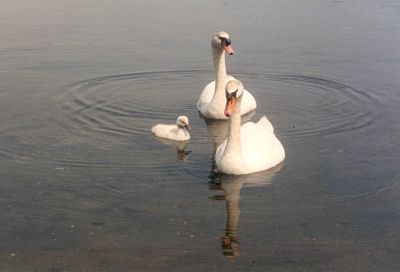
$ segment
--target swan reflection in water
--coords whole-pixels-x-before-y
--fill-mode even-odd
[[[154,137],[162,143],[168,145],[177,147],[176,148],[176,156],[177,160],[187,161],[189,158],[189,154],[192,152],[186,150],[189,140],[183,141],[177,141],[165,139],[157,137]]]
[[[226,208],[227,216],[225,232],[221,240],[221,248],[224,256],[232,258],[240,256],[239,249],[238,228],[240,213],[239,200],[240,202],[240,192],[243,186],[263,186],[271,183],[274,175],[282,169],[283,163],[266,171],[248,175],[229,175],[221,174],[211,175],[211,180],[209,186],[210,191],[214,193],[223,191],[224,195],[216,194],[210,197],[211,198],[217,200],[226,200]]]

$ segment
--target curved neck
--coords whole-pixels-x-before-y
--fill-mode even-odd
[[[233,112],[230,118],[229,131],[226,148],[225,149],[224,155],[228,155],[231,154],[234,156],[238,154],[241,154],[241,139],[240,133],[241,117],[240,113],[241,109],[241,104],[242,96],[240,96],[237,100],[233,110]]]
[[[226,71],[225,57],[225,53],[223,49],[213,47],[212,45],[212,51],[215,75],[215,90],[214,97],[216,96],[220,96],[224,98],[225,98],[225,87],[227,74]]]

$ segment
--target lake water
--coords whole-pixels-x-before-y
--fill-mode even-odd
[[[1,4],[0,83],[0,271],[396,271],[400,270],[400,117],[400,4],[396,0],[314,1],[275,0],[267,1],[49,1],[16,1],[2,0]],[[226,122],[206,122],[198,113],[195,105],[202,89],[213,77],[210,43],[211,34],[220,30],[229,31],[236,54],[227,58],[228,72],[241,80],[258,102],[258,110],[246,118],[253,121],[267,114],[286,150],[286,159],[282,165],[268,171],[246,176],[218,176],[213,173],[213,152],[226,134]],[[193,129],[191,141],[179,145],[157,139],[149,130],[156,123],[173,123],[177,115],[188,115]]]

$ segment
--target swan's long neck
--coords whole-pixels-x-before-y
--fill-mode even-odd
[[[233,156],[237,156],[237,154],[241,154],[241,137],[240,133],[241,117],[240,113],[241,109],[241,102],[242,96],[240,96],[237,100],[231,116],[230,118],[229,131],[227,142],[227,144],[224,152],[224,156],[228,156],[232,154]]]
[[[217,49],[219,48],[212,47],[213,59],[215,75],[215,90],[213,98],[211,104],[215,103],[215,105],[217,105],[224,104],[226,100],[225,99],[225,88],[227,75],[226,71],[225,56],[225,52],[221,49]]]
[[[224,95],[225,82],[227,74],[226,71],[225,57],[225,53],[223,50],[219,49],[213,47],[212,50],[215,75],[216,86],[216,90],[223,90],[220,92]]]

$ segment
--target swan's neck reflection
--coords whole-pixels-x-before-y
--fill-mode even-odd
[[[240,209],[239,205],[240,199],[240,191],[243,185],[243,177],[237,176],[218,175],[214,175],[210,184],[210,190],[214,191],[223,191],[225,195],[214,195],[212,198],[216,200],[225,200],[226,204],[226,208],[227,216],[226,223],[225,232],[221,240],[221,246],[223,255],[227,257],[236,257],[240,256],[239,251],[238,226],[239,225]]]
[[[187,161],[189,158],[189,154],[192,152],[186,150],[188,141],[183,141],[185,142],[181,142],[176,146],[177,154],[177,160]]]
[[[160,142],[166,144],[166,145],[175,146],[176,148],[176,156],[177,160],[187,161],[189,159],[189,155],[191,152],[192,151],[187,151],[186,149],[189,141],[177,141],[160,138],[156,137]]]
[[[223,255],[227,257],[239,257],[239,248],[238,229],[240,213],[239,201],[240,199],[240,191],[244,184],[255,186],[265,185],[271,183],[274,174],[281,170],[283,163],[275,167],[265,171],[249,175],[238,175],[240,176],[218,174],[215,161],[215,152],[219,146],[219,145],[223,143],[227,137],[229,132],[229,121],[223,120],[213,120],[204,118],[208,132],[213,141],[213,149],[210,182],[210,190],[215,191],[223,191],[225,196],[216,195],[212,197],[213,199],[226,201],[226,208],[227,216],[225,233],[222,237],[221,245]],[[254,111],[242,116],[242,123],[246,122],[251,119],[255,112]]]
[[[211,199],[220,200],[225,200],[226,204],[226,209],[227,215],[225,232],[222,237],[221,246],[223,255],[227,257],[239,257],[239,245],[238,232],[239,220],[241,211],[239,206],[241,189],[244,185],[249,186],[263,186],[271,183],[274,175],[283,168],[283,163],[277,166],[266,171],[261,172],[249,175],[227,175],[221,174],[211,175],[211,180],[209,184],[210,191],[223,191],[225,195],[214,195]]]
[[[240,255],[239,252],[238,228],[240,213],[239,200],[240,202],[240,191],[243,185],[243,182],[233,180],[222,183],[222,187],[225,193],[227,219],[226,223],[225,234],[222,238],[222,243],[221,243],[223,255],[227,257],[236,257]]]

